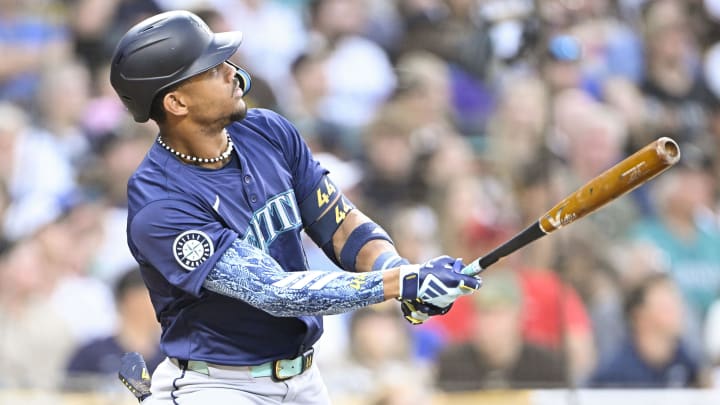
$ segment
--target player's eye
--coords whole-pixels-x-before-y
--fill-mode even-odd
[[[219,68],[217,66],[212,68],[207,71],[207,75],[210,77],[215,77],[217,76],[219,72]]]

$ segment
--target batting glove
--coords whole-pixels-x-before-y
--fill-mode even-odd
[[[403,300],[401,303],[401,310],[405,319],[412,324],[415,325],[421,324],[433,316],[442,315],[446,314],[452,308],[452,304],[446,307],[442,308],[429,304],[424,303],[418,300],[411,301],[409,300]]]
[[[480,279],[460,274],[463,266],[461,259],[454,259],[448,256],[440,256],[421,265],[408,265],[400,266],[400,294],[399,299],[405,302],[410,301],[410,306],[414,307],[415,311],[410,308],[410,312],[416,312],[418,308],[412,304],[416,301],[423,304],[429,304],[439,308],[449,307],[458,297],[469,294],[480,288],[482,283]],[[418,321],[422,316],[418,315]]]

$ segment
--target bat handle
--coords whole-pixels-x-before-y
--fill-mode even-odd
[[[462,274],[470,276],[475,276],[484,270],[482,266],[481,268],[480,262],[481,258],[478,258],[463,268],[461,271]]]
[[[501,245],[497,247],[485,255],[473,261],[461,270],[461,274],[472,276],[477,275],[502,258],[512,253],[533,241],[543,237],[546,233],[541,227],[539,221],[537,221]]]

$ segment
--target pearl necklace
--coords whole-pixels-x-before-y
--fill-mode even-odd
[[[225,130],[224,132],[227,138],[227,148],[220,156],[212,158],[201,158],[193,156],[187,155],[175,150],[165,143],[160,135],[158,135],[157,141],[163,148],[172,153],[178,157],[184,160],[195,163],[214,163],[223,161],[229,158],[233,149],[233,143],[228,133]]]

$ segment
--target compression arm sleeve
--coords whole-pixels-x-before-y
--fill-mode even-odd
[[[356,274],[338,271],[309,271],[285,272],[272,257],[240,240],[235,240],[218,261],[205,279],[203,286],[208,290],[243,301],[274,316],[283,317],[294,317],[306,315],[329,315],[347,312],[366,306],[384,301],[383,278],[382,272],[373,272]]]

